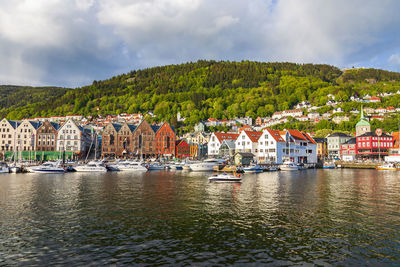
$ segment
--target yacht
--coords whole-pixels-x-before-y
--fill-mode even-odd
[[[285,162],[280,166],[280,170],[285,171],[292,171],[299,170],[298,166],[293,162]]]
[[[214,181],[219,182],[240,182],[242,179],[241,174],[233,174],[221,173],[223,174],[215,175],[214,175],[208,178],[210,182]]]
[[[262,166],[256,165],[251,165],[242,169],[246,173],[259,173],[264,171],[264,168],[260,167]]]
[[[168,167],[159,163],[152,163],[154,164],[150,164],[149,163],[148,168],[149,171],[154,170],[163,170],[168,168]]]
[[[374,167],[378,170],[386,170],[395,171],[399,171],[400,169],[399,167],[392,163],[387,163],[389,164],[386,164]]]
[[[148,169],[139,162],[131,161],[123,161],[125,162],[120,162],[116,165],[111,165],[111,167],[116,167],[118,170],[123,171],[147,171]]]
[[[333,169],[337,166],[333,163],[335,162],[324,162],[323,167],[321,168],[326,169]]]
[[[64,168],[62,167],[61,166],[61,162],[57,161],[59,162],[47,162],[42,164],[38,166],[35,166],[27,167],[27,169],[29,172],[38,173],[64,173],[66,172]]]
[[[87,164],[83,165],[79,165],[72,168],[77,172],[107,172],[107,168],[105,167],[99,162],[92,161]]]
[[[204,161],[203,162],[190,164],[190,169],[193,171],[214,171],[213,167],[216,166],[221,165],[227,160],[217,159],[208,159]]]
[[[0,162],[0,173],[8,173],[10,172],[10,168],[8,167],[7,163],[3,162]]]

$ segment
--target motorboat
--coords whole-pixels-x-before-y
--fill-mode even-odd
[[[123,171],[147,171],[148,169],[144,166],[143,166],[141,162],[131,161],[122,161],[124,162],[120,162],[116,165],[111,165],[112,167],[116,167],[118,170]]]
[[[297,164],[298,169],[301,170],[306,170],[307,168],[307,167],[304,163],[301,163]]]
[[[87,164],[75,166],[72,168],[77,172],[107,172],[107,168],[102,165],[102,163],[93,161]]]
[[[332,169],[336,168],[336,165],[332,162],[324,162],[323,167],[321,168],[326,169]]]
[[[210,182],[214,181],[219,182],[240,182],[242,179],[241,174],[235,174],[221,173],[223,174],[215,175],[211,176],[208,178]]]
[[[148,165],[148,169],[149,171],[156,170],[164,170],[168,168],[168,166],[163,165],[159,163],[152,163],[154,164],[150,164]]]
[[[40,165],[36,166],[27,167],[28,172],[39,173],[64,173],[66,172],[64,168],[62,167],[61,166],[61,162],[57,161],[59,162],[47,162]]]
[[[214,166],[222,165],[226,160],[218,159],[208,159],[204,161],[203,162],[190,164],[190,169],[193,171],[204,171],[202,172],[210,171],[214,171]]]
[[[267,168],[267,171],[271,172],[280,170],[275,166],[271,166]]]
[[[243,168],[243,171],[246,173],[259,173],[265,171],[263,170],[265,169],[260,166],[256,164],[257,165],[251,165],[247,167]]]
[[[280,166],[280,170],[285,171],[292,171],[299,170],[298,166],[293,162],[285,162]]]
[[[400,171],[400,167],[399,167],[392,163],[387,163],[389,164],[386,164],[374,167],[378,170],[385,170],[396,171]]]
[[[0,173],[8,173],[10,172],[10,168],[8,167],[7,163],[3,162],[0,162]]]

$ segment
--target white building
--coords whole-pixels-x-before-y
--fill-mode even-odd
[[[15,147],[16,140],[15,135],[16,128],[18,127],[20,123],[16,121],[12,121],[5,119],[4,119],[0,121],[0,138],[1,152],[12,151],[14,151]]]
[[[262,134],[262,132],[248,131],[241,131],[235,143],[235,148],[236,152],[247,152],[252,153],[257,156],[258,150],[258,140]]]
[[[17,144],[16,144],[18,152],[19,151],[34,151],[36,150],[36,146],[37,130],[40,126],[41,125],[38,121],[23,120],[16,129],[15,133],[16,135],[16,140]]]
[[[267,128],[265,128],[261,136],[258,141],[258,149],[257,158],[260,163],[270,163],[281,164],[283,155],[283,149],[286,148],[286,143],[280,134],[280,131]]]
[[[240,134],[230,133],[216,132],[211,134],[208,144],[208,156],[217,156],[219,153],[219,149],[221,146],[222,142],[226,139],[232,140],[236,140],[239,135]]]
[[[57,151],[71,151],[75,153],[81,153],[87,151],[92,141],[92,134],[90,129],[84,128],[77,125],[74,120],[70,119],[58,130],[57,143]]]

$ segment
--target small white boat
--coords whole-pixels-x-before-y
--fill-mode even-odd
[[[38,173],[64,173],[66,172],[64,168],[62,167],[61,166],[61,162],[57,161],[59,162],[47,162],[42,164],[38,166],[35,166],[27,167],[27,169],[29,172]]]
[[[193,171],[202,171],[204,172],[209,171],[214,171],[214,166],[222,165],[226,160],[220,159],[208,159],[204,161],[203,162],[190,164],[190,169]]]
[[[156,170],[163,170],[167,168],[167,166],[157,163],[153,163],[155,164],[149,164],[148,169],[149,171]]]
[[[260,167],[262,166],[256,165],[251,165],[242,169],[246,173],[259,173],[264,171],[264,168]]]
[[[114,167],[121,171],[141,171],[143,172],[149,170],[144,166],[143,166],[141,162],[129,161],[123,161],[125,162],[121,162],[114,166],[113,164],[112,167]]]
[[[208,178],[210,182],[214,181],[219,182],[240,182],[242,179],[241,174],[237,174],[235,175],[231,174],[223,173],[222,174],[216,175],[211,176]]]
[[[324,162],[323,167],[321,168],[326,169],[332,169],[336,168],[336,164],[335,166],[334,162]]]
[[[106,166],[105,168],[100,162],[94,162],[92,161],[87,164],[83,165],[80,165],[73,167],[74,170],[78,172],[107,172]]]
[[[396,171],[400,171],[400,168],[394,164],[393,163],[390,163],[386,164],[374,167],[378,170],[383,170]]]
[[[7,163],[3,162],[0,162],[0,173],[8,173],[10,172],[10,168],[8,167]]]
[[[274,166],[271,166],[267,168],[267,171],[271,172],[274,171],[278,171],[278,168]]]
[[[280,166],[280,170],[285,171],[292,171],[299,170],[298,166],[293,162],[285,162]]]

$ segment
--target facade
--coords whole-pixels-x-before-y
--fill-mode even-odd
[[[197,132],[204,132],[205,130],[205,124],[201,122],[200,122],[194,126],[194,131]]]
[[[232,140],[236,140],[239,135],[239,134],[232,133],[214,132],[216,133],[212,133],[208,144],[208,156],[216,156],[219,154],[219,150],[222,143],[225,139]]]
[[[351,136],[344,133],[338,132],[337,132],[327,136],[328,152],[328,157],[331,158],[338,158],[340,157],[341,145],[345,143],[350,139],[351,139]]]
[[[36,150],[39,151],[56,151],[57,149],[57,141],[58,131],[60,127],[61,126],[57,123],[51,122],[47,120],[43,122],[43,124],[38,128],[37,132],[36,145]]]
[[[235,140],[225,139],[222,143],[220,147],[218,157],[220,158],[229,159],[233,157],[235,153]]]
[[[247,152],[236,152],[234,156],[234,161],[236,166],[240,166],[249,165],[253,162],[254,158],[254,154]]]
[[[348,141],[341,145],[341,159],[345,161],[351,161],[355,160],[357,152],[357,145],[356,138],[352,138],[348,140]]]
[[[327,141],[327,139],[325,138],[314,138],[314,139],[317,144],[317,156],[318,160],[322,160],[328,156]]]
[[[248,131],[241,131],[235,143],[235,148],[236,152],[246,152],[253,153],[255,156],[258,152],[258,141],[262,134],[262,132]]]
[[[1,149],[0,149],[3,154],[8,151],[16,151],[16,138],[15,134],[16,130],[20,123],[16,121],[11,121],[4,119],[0,121],[0,141]]]
[[[175,157],[180,159],[184,159],[190,157],[190,145],[184,140],[178,140],[180,141],[176,141],[176,148]]]
[[[393,137],[389,135],[384,133],[380,136],[378,136],[373,132],[369,132],[362,135],[356,137],[357,145],[357,157],[363,159],[381,159],[388,155],[391,148],[393,148]]]
[[[364,112],[362,106],[361,109],[361,113],[360,120],[356,125],[356,136],[359,136],[371,131],[371,127],[369,122],[368,122],[364,116]]]
[[[76,154],[83,154],[87,152],[89,147],[92,142],[92,134],[90,129],[84,128],[77,125],[74,120],[70,119],[58,130],[57,141],[57,151],[65,151],[72,152]]]
[[[175,150],[176,138],[174,130],[167,122],[164,122],[162,126],[157,131],[155,136],[156,140],[156,153],[158,157],[171,157],[175,156]]]
[[[114,136],[116,137],[115,142],[115,152],[117,157],[127,158],[128,157],[132,157],[134,153],[133,146],[133,134],[136,128],[136,126],[132,124],[124,123],[123,123],[119,128],[116,135]]]
[[[115,157],[117,156],[118,146],[118,141],[117,143],[118,137],[118,132],[122,125],[118,124],[110,123],[105,126],[102,136],[102,157]]]
[[[285,139],[281,136],[280,131],[267,128],[265,128],[262,133],[258,141],[258,151],[257,156],[258,162],[263,163],[273,163],[280,164],[282,163],[283,151],[286,147],[286,143]]]
[[[133,135],[133,150],[134,154],[142,158],[156,157],[156,133],[159,127],[155,125],[150,125],[146,120],[142,120],[142,121],[137,127]]]
[[[15,134],[16,134],[17,150],[22,151],[35,151],[36,149],[36,145],[37,131],[40,126],[40,123],[35,121],[23,120],[16,129]]]

